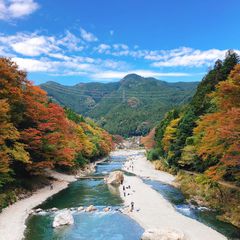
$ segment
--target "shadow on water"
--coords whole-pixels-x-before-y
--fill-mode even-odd
[[[177,211],[184,215],[197,220],[205,224],[226,236],[228,239],[233,240],[239,240],[240,238],[240,229],[232,225],[233,224],[226,223],[217,219],[218,212],[203,207],[199,207],[191,205],[187,203],[184,196],[180,190],[170,185],[162,183],[163,182],[144,179],[144,182],[160,193],[166,199],[173,204],[173,205]]]

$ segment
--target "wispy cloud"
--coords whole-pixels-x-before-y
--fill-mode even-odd
[[[177,67],[181,66],[188,67],[194,67],[209,66],[213,64],[217,59],[223,59],[225,55],[227,50],[223,50],[213,49],[203,51],[199,50],[192,49],[186,48],[182,48],[177,51],[170,51],[163,55],[151,55],[146,59],[155,60],[160,60],[153,63],[152,62],[152,66],[157,67]]]
[[[31,14],[36,11],[39,7],[39,4],[33,0],[0,0],[0,20],[4,20],[6,21],[8,20],[20,18]]]
[[[214,49],[202,50],[183,47],[166,50],[156,50],[142,49],[136,45],[132,47],[123,43],[117,43],[99,42],[93,34],[81,28],[81,36],[78,36],[79,32],[74,34],[73,32],[67,31],[59,35],[47,35],[40,32],[27,33],[20,32],[13,35],[0,34],[0,55],[12,57],[19,65],[23,69],[29,72],[43,72],[52,76],[85,76],[90,79],[99,80],[103,80],[120,79],[130,73],[135,73],[145,77],[167,78],[172,77],[186,77],[200,75],[204,74],[197,74],[199,68],[202,73],[202,67],[212,65],[218,59],[223,59],[227,50]],[[184,67],[185,71],[179,70],[179,67]],[[185,70],[187,66],[190,70]],[[239,50],[235,51],[240,54]],[[189,68],[194,68],[193,71]]]
[[[194,49],[186,47],[181,47],[176,49],[164,50],[154,50],[140,49],[135,45],[131,50],[127,45],[123,44],[113,44],[113,45],[101,50],[101,54],[102,53],[118,57],[129,57],[141,59],[149,61],[151,66],[156,67],[198,67],[209,66],[213,64],[217,59],[223,59],[228,49],[221,50],[217,49],[212,49],[204,50]],[[240,50],[234,49],[239,54],[240,54]]]
[[[107,44],[101,43],[103,44],[98,45],[95,49],[97,52],[102,54],[103,53],[107,54],[110,53],[111,46]]]
[[[91,75],[91,78],[96,79],[102,79],[107,80],[116,79],[120,79],[129,74],[134,73],[144,77],[183,77],[190,76],[192,75],[188,73],[174,72],[160,72],[144,70],[132,69],[134,70],[128,71],[110,71],[98,72],[94,74]]]
[[[0,35],[0,46],[2,45],[8,52],[12,51],[16,53],[21,55],[34,57],[42,55],[48,55],[65,51],[80,51],[84,48],[82,40],[78,38],[73,34],[67,31],[64,36],[56,37],[58,36],[51,36],[41,35],[36,32],[34,33],[18,33],[14,35]]]
[[[57,42],[58,44],[63,46],[67,48],[69,49],[67,50],[74,51],[82,51],[84,48],[83,44],[84,42],[78,37],[69,31],[66,31],[66,32],[64,37],[57,40]]]
[[[98,39],[93,33],[89,32],[88,33],[85,29],[81,28],[80,27],[80,31],[82,39],[88,42],[94,42],[98,41]]]

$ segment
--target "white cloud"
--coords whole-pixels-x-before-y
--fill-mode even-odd
[[[60,39],[59,39],[57,43],[60,45],[67,47],[69,50],[74,51],[82,51],[84,49],[83,45],[80,46],[79,44],[81,44],[84,42],[79,38],[77,37],[69,31],[66,31],[66,33],[64,37]]]
[[[88,42],[93,37],[89,37],[89,33],[84,30],[88,36],[88,40],[79,37],[67,30],[63,35],[48,35],[37,32],[31,33],[18,33],[14,35],[10,35],[0,34],[0,55],[12,57],[19,64],[20,68],[32,72],[43,72],[50,75],[59,76],[85,76],[97,80],[103,80],[120,79],[131,72],[146,77],[154,77],[158,78],[165,77],[187,77],[192,75],[173,68],[182,67],[191,67],[196,68],[211,65],[219,58],[223,59],[227,50],[211,49],[203,50],[181,47],[176,49],[164,50],[150,50],[142,49],[138,46],[131,47],[125,44],[119,43],[114,44],[98,43],[92,44]],[[152,67],[170,67],[174,69],[174,72],[158,70]],[[141,69],[136,65],[141,60]],[[240,50],[234,50],[239,54]]]
[[[46,55],[51,56],[55,58],[60,58],[60,54],[61,54],[65,51],[75,52],[82,51],[84,47],[81,44],[81,39],[76,37],[75,35],[67,31],[65,35],[60,37],[52,36],[47,36],[36,33],[26,34],[28,33],[18,33],[15,35],[10,35],[8,36],[4,35],[0,35],[0,44],[10,51],[11,50],[19,54],[26,56],[30,56],[34,57],[42,55]]]
[[[117,79],[121,79],[127,75],[128,74],[134,73],[139,75],[143,77],[175,77],[192,76],[188,73],[173,72],[165,73],[152,71],[144,70],[133,70],[129,71],[105,71],[96,73],[91,75],[91,78],[96,79]]]
[[[206,65],[210,65],[214,63],[217,59],[223,59],[225,55],[227,50],[224,50],[212,49],[204,51],[191,49],[183,49],[183,51],[177,52],[172,52],[168,53],[165,55],[161,56],[161,61],[154,62],[152,65],[156,67],[176,67],[180,66],[191,67],[200,67]],[[150,60],[155,60],[158,58],[153,58]]]
[[[93,42],[98,41],[98,39],[95,35],[91,33],[86,31],[85,29],[81,28],[80,27],[80,31],[82,39],[88,42]]]
[[[94,49],[99,53],[105,53],[109,54],[111,52],[109,51],[111,48],[111,46],[107,44],[100,44],[99,46]]]
[[[50,37],[38,36],[33,36],[31,37],[22,37],[24,38],[19,41],[18,40],[15,42],[13,41],[10,45],[14,51],[23,55],[28,56],[38,56],[42,54],[46,54],[53,51],[58,50],[58,48],[55,44],[54,46],[55,39]]]
[[[51,61],[47,61],[41,60],[32,59],[24,58],[14,57],[12,60],[16,62],[19,66],[21,70],[22,69],[31,72],[46,72],[53,71],[53,73],[56,69],[55,62]]]
[[[130,48],[125,44],[113,44],[113,48],[116,50],[127,50]]]
[[[29,15],[35,11],[39,8],[39,4],[33,0],[0,0],[0,20],[7,20],[19,18]]]
[[[110,69],[123,69],[128,68],[124,62],[119,62],[107,59],[106,60],[89,58],[90,57],[72,56],[71,57],[58,54],[51,54],[51,58],[43,57],[39,59],[17,57],[13,57],[13,61],[16,61],[20,68],[20,69],[25,70],[29,72],[44,72],[56,76],[72,76],[83,75],[88,76],[92,74],[95,74],[102,71],[106,71]],[[55,58],[54,61],[52,58]]]
[[[150,50],[140,49],[136,44],[131,50],[127,45],[123,44],[113,44],[111,47],[111,52],[110,49],[100,52],[102,53],[110,55],[117,57],[130,57],[135,58],[144,59],[151,62],[151,66],[156,67],[196,67],[209,66],[214,64],[217,59],[224,59],[227,50],[223,50],[215,49],[204,50],[194,49],[186,47],[181,47],[176,49],[164,50]],[[239,54],[240,51],[235,49],[234,51]]]
[[[93,64],[85,63],[74,61],[70,58],[66,61],[55,61],[51,59],[47,58],[35,59],[30,58],[26,58],[14,57],[13,60],[14,61],[19,65],[20,69],[26,70],[29,72],[33,72],[60,73],[58,74],[69,72],[80,72],[78,71],[89,72],[87,71],[93,72],[95,68],[94,69],[95,66]]]

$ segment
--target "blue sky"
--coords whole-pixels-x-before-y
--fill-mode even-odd
[[[199,81],[217,58],[223,59],[227,49],[235,49],[239,54],[240,32],[240,0],[234,0],[137,0],[54,0],[0,0],[0,55],[10,57],[19,64],[20,68],[27,70],[29,78],[37,84],[52,80],[63,84],[70,85],[80,82],[95,81],[106,82],[119,80],[127,74],[133,72],[146,77],[154,77],[171,82],[180,81]]]

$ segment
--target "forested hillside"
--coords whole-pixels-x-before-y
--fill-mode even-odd
[[[146,134],[156,123],[160,119],[164,116],[165,113],[175,106],[188,102],[192,95],[194,94],[197,84],[192,82],[186,83],[169,83],[151,78],[144,78],[134,74],[129,74],[120,81],[113,83],[81,83],[74,86],[64,86],[54,82],[48,82],[40,86],[49,93],[47,94],[64,106],[70,107],[77,112],[95,119],[100,125],[102,127],[111,133],[126,136]]]
[[[220,177],[224,176],[229,178],[234,177],[234,168],[222,168],[222,166],[227,159],[234,159],[237,152],[238,154],[236,141],[232,137],[239,139],[238,130],[239,125],[238,118],[239,105],[238,97],[240,97],[238,86],[239,68],[238,62],[239,58],[235,53],[229,52],[224,61],[217,61],[213,69],[207,74],[199,85],[195,94],[189,105],[184,109],[176,109],[169,112],[156,128],[155,139],[157,143],[157,150],[160,156],[167,160],[169,165],[176,167],[181,167],[202,172],[211,168],[212,170],[219,166],[220,170],[212,173],[216,177]]]
[[[230,221],[236,225],[240,225],[239,212],[236,202],[231,202],[239,198],[239,192],[232,190],[226,193],[224,189],[219,188],[218,182],[219,180],[230,181],[239,186],[240,180],[240,79],[240,70],[239,57],[233,52],[229,50],[224,61],[218,60],[212,70],[204,77],[190,103],[184,108],[178,109],[174,109],[168,112],[165,117],[157,126],[155,136],[156,147],[148,152],[148,156],[150,160],[159,160],[157,163],[159,168],[164,170],[177,171],[181,169],[204,174],[199,177],[191,179],[187,186],[186,178],[188,177],[180,178],[185,185],[185,191],[191,195],[194,188],[202,188],[194,186],[201,183],[209,190],[199,190],[193,194],[200,194],[204,200],[210,202],[220,198],[222,199],[222,203],[217,202],[224,207],[232,206],[227,210],[228,214],[224,219]],[[214,186],[218,188],[218,194],[213,196],[213,192],[208,191]],[[220,190],[221,195],[218,196]]]
[[[64,109],[58,105],[49,100],[45,91],[38,87],[33,85],[27,80],[26,73],[19,70],[17,65],[9,59],[4,58],[0,58],[0,207],[7,204],[9,196],[4,192],[7,190],[11,192],[12,188],[25,185],[30,183],[33,176],[44,175],[46,168],[57,168],[63,170],[72,170],[82,166],[87,162],[98,157],[107,155],[112,150],[112,138],[106,131],[98,127],[92,120],[84,118],[69,109]]]

